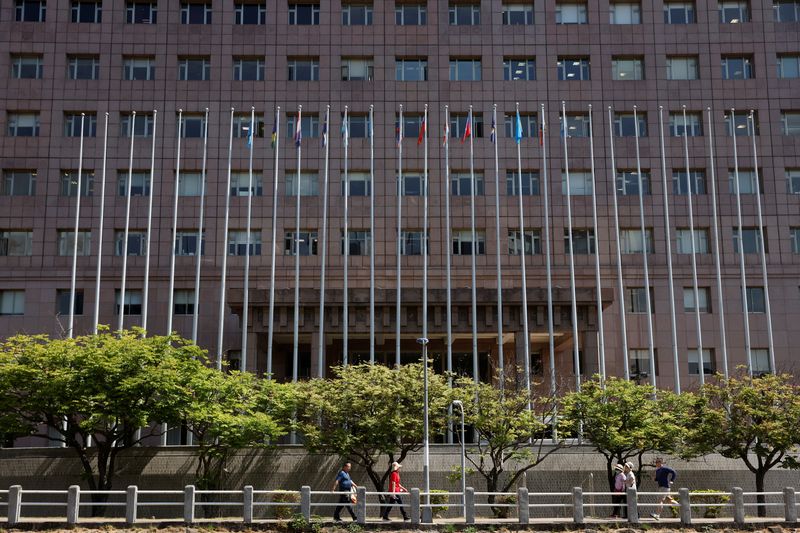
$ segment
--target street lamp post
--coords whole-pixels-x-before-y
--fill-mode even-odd
[[[460,409],[461,442],[461,478],[462,508],[463,516],[466,517],[466,462],[465,439],[465,416],[463,403],[459,400],[453,400],[452,405]]]
[[[424,493],[425,491],[425,506],[423,509],[423,522],[428,523],[432,522],[432,510],[430,506],[430,469],[429,446],[429,427],[428,384],[428,368],[427,347],[429,339],[422,337],[417,339],[417,343],[422,345],[423,373],[423,437],[424,454],[423,459]]]

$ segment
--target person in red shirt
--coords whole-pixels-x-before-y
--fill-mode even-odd
[[[408,514],[403,504],[400,493],[409,491],[400,483],[400,478],[399,471],[402,466],[399,462],[392,462],[392,470],[389,483],[389,492],[393,494],[388,499],[388,505],[384,505],[384,510],[382,515],[382,519],[387,521],[390,520],[389,515],[390,511],[395,507],[399,509],[405,521],[409,520]]]

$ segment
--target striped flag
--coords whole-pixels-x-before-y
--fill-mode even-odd
[[[296,147],[300,148],[302,141],[302,132],[301,115],[299,111],[298,112],[295,130],[294,139]]]
[[[326,115],[325,123],[324,123],[322,131],[322,147],[326,147],[328,143],[328,115]]]
[[[399,147],[399,145],[401,145],[403,139],[403,135],[402,131],[401,122],[397,120],[396,125],[396,141]]]
[[[417,144],[420,145],[422,144],[426,133],[426,120],[424,116],[423,117],[421,124],[417,141]]]
[[[494,116],[493,116],[492,120],[490,136],[490,140],[493,145],[496,141],[496,124]]]
[[[443,146],[447,145],[447,141],[450,133],[449,123],[445,123],[444,128],[443,142]]]
[[[472,113],[470,112],[467,119],[463,136],[461,140],[462,144],[463,143],[467,140],[465,139],[472,137]]]

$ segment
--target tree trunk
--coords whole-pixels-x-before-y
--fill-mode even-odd
[[[765,503],[765,497],[762,493],[764,492],[764,487],[765,477],[768,472],[764,469],[758,469],[756,472],[756,490],[759,494],[757,496],[757,503],[759,504],[757,508],[757,513],[758,517],[766,517],[766,506],[762,505]]]
[[[607,465],[606,463],[607,471],[607,480],[610,492],[615,492],[615,479],[616,475],[613,466],[613,457],[607,457]]]

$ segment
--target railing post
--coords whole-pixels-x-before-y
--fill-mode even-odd
[[[473,487],[467,487],[465,494],[465,512],[466,520],[465,520],[467,524],[475,524],[475,492]]]
[[[73,525],[77,523],[79,513],[80,491],[80,487],[76,485],[72,485],[68,487],[67,500],[67,524]]]
[[[304,518],[309,521],[311,520],[311,486],[302,486],[300,492],[300,507],[301,513]]]
[[[580,525],[584,524],[583,492],[581,487],[574,487],[572,491],[573,517],[574,523]]]
[[[137,520],[138,508],[138,486],[128,486],[126,490],[126,524],[135,524]]]
[[[517,502],[519,523],[527,525],[530,520],[530,511],[529,496],[527,487],[518,487],[517,492]]]
[[[691,524],[692,520],[691,499],[690,492],[688,488],[681,488],[679,492],[680,516],[681,524],[687,526]]]
[[[366,488],[362,486],[358,486],[356,494],[357,495],[356,510],[356,515],[357,523],[363,525],[366,523]]]
[[[184,521],[186,524],[190,524],[194,523],[195,519],[195,486],[191,485],[186,485],[184,492]]]
[[[638,509],[638,494],[636,490],[632,488],[627,488],[626,495],[627,493],[627,500],[628,522],[632,524],[640,524],[640,519]]]
[[[744,498],[743,493],[743,489],[739,487],[734,487],[731,492],[734,508],[734,522],[738,525],[744,524],[745,520]]]
[[[243,487],[243,521],[246,525],[252,523],[253,519],[253,500],[254,502],[253,486],[249,485]]]
[[[420,522],[420,490],[417,488],[412,488],[410,491],[410,520],[412,526],[419,526]]]
[[[785,521],[793,524],[797,522],[797,510],[796,493],[794,487],[786,487],[783,491],[785,510]]]
[[[8,525],[15,525],[19,523],[21,517],[22,487],[21,485],[14,485],[9,488],[8,498]]]

